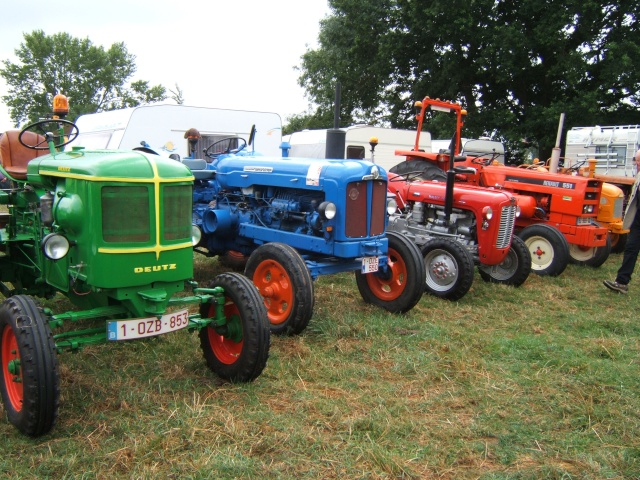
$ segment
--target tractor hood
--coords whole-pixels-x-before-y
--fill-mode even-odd
[[[256,184],[267,184],[273,186],[292,188],[301,188],[322,190],[325,182],[334,182],[338,180],[345,183],[364,180],[387,180],[387,174],[382,168],[368,161],[323,159],[267,157],[259,156],[229,156],[218,161],[215,167],[217,180],[222,188],[247,187]]]
[[[51,177],[58,177],[82,179],[94,181],[132,181],[160,179],[164,180],[191,181],[193,177],[189,169],[177,161],[137,151],[99,150],[86,150],[76,147],[71,150],[50,155],[38,157],[29,162],[27,170],[28,180],[35,184],[49,183]],[[128,165],[124,177],[122,167],[123,161]]]

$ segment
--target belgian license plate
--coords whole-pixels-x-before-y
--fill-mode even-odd
[[[189,322],[189,315],[187,310],[183,310],[177,312],[169,313],[164,315],[160,318],[155,317],[138,319],[131,319],[107,322],[107,338],[111,341],[115,341],[130,340],[160,335],[185,328]]]
[[[361,271],[363,274],[377,272],[379,267],[378,262],[378,257],[362,257],[362,264]]]

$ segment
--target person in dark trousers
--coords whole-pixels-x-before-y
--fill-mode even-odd
[[[640,217],[638,205],[640,198],[638,191],[640,184],[640,150],[638,150],[635,155],[637,173],[624,216],[623,223],[623,228],[629,230],[621,264],[617,272],[615,280],[604,280],[604,285],[611,290],[624,294],[628,293],[628,285],[632,276],[640,250]]]

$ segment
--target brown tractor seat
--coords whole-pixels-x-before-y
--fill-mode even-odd
[[[13,178],[19,180],[26,180],[27,176],[27,165],[29,161],[39,156],[47,155],[49,150],[38,150],[30,149],[20,143],[18,139],[21,130],[9,130],[0,135],[0,161],[5,171]],[[46,145],[45,137],[36,133],[29,131],[25,131],[22,138],[24,142],[30,145]]]

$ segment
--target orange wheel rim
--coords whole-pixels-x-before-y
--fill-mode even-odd
[[[270,323],[276,325],[285,322],[289,316],[293,303],[294,293],[290,277],[280,263],[272,260],[267,260],[260,263],[256,269],[253,277],[253,281],[263,297]]]
[[[236,342],[229,338],[219,334],[212,328],[208,328],[208,338],[213,352],[218,360],[223,363],[229,365],[238,361],[243,349],[243,340]],[[237,306],[227,297],[224,308],[225,315],[229,322],[239,322],[238,328],[241,328],[241,320]],[[215,306],[211,306],[214,311],[210,314],[215,316]]]
[[[369,287],[376,297],[384,301],[392,301],[400,297],[406,286],[407,278],[407,266],[399,254],[395,250],[390,248],[388,252],[388,262],[387,266],[390,270],[390,275],[384,277],[373,273],[365,275]]]
[[[2,335],[2,341],[1,345],[2,351],[2,364],[5,387],[10,404],[14,410],[19,411],[22,409],[23,401],[23,382],[22,373],[20,367],[20,356],[17,343],[17,340],[13,331],[9,326],[5,326]]]

